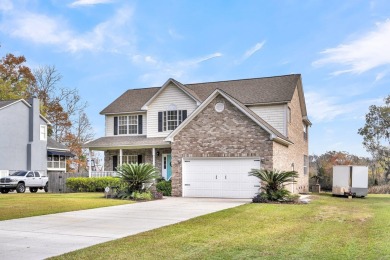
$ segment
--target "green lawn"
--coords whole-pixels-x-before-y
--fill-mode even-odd
[[[31,193],[27,192],[22,194],[18,193],[0,194],[0,220],[4,220],[49,214],[63,212],[104,207],[132,203],[131,201],[106,199],[103,197],[103,193],[65,193],[61,194],[41,193]]]
[[[250,204],[208,215],[170,226],[109,242],[63,255],[55,259],[209,259],[360,259],[390,259],[390,195],[370,195],[365,199],[350,199],[333,197],[326,195],[314,196],[314,200],[308,205]]]

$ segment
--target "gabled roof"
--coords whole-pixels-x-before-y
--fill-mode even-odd
[[[50,150],[59,150],[70,151],[70,149],[66,146],[61,143],[58,142],[51,138],[47,138],[47,149]]]
[[[245,105],[280,103],[286,103],[291,101],[295,90],[297,86],[301,85],[301,78],[300,74],[287,75],[270,77],[211,82],[190,84],[183,84],[173,79],[169,79],[162,87],[158,88],[133,89],[127,91],[107,107],[100,112],[100,114],[110,114],[135,112],[140,111],[148,105],[157,96],[160,91],[171,82],[177,86],[185,92],[197,102],[202,102],[208,98],[216,89],[220,89],[241,103]],[[302,111],[304,117],[306,111],[304,103],[303,103]]]
[[[0,109],[4,108],[10,105],[19,101],[21,100],[6,100],[4,101],[0,101]]]
[[[154,87],[156,88],[133,89],[128,90],[109,105],[100,112],[100,114],[118,114],[122,113],[131,112],[141,111],[144,104],[154,95],[159,91],[160,87]]]
[[[23,103],[30,108],[31,108],[31,106],[26,100],[22,99],[17,99],[19,100],[6,100],[0,101],[0,110],[15,104],[19,102],[21,102]],[[47,124],[51,125],[50,121],[42,115],[40,113],[40,116]]]
[[[211,93],[217,89],[221,90],[233,97],[243,104],[246,105],[266,103],[264,104],[273,103],[282,103],[291,101],[298,81],[300,78],[300,74],[294,74],[290,75],[279,76],[236,80],[190,84],[186,84],[186,87],[193,90],[198,95],[201,100],[205,100]]]
[[[170,83],[174,84],[176,86],[184,92],[195,101],[196,101],[198,105],[201,103],[196,94],[191,90],[187,88],[181,83],[171,78],[164,83],[164,84],[158,91],[158,92],[153,95],[144,105],[142,108],[142,110],[147,110],[147,108],[159,95],[165,88],[169,86]]]
[[[166,137],[165,141],[173,141],[174,136],[178,133],[196,116],[214,99],[219,95],[221,95],[230,102],[267,132],[269,133],[271,137],[270,139],[281,143],[285,145],[293,144],[288,138],[283,135],[273,127],[252,111],[244,105],[234,98],[222,90],[216,89],[194,112],[173,131]]]

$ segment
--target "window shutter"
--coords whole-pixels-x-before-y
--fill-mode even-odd
[[[184,121],[187,117],[187,110],[182,110],[182,121]]]
[[[162,122],[163,124],[162,120],[163,122],[162,117],[163,113],[162,112],[158,112],[158,132],[162,132]]]
[[[142,115],[138,115],[138,134],[143,134],[143,129],[142,127],[143,123],[142,121],[143,117]]]
[[[113,171],[117,171],[116,170],[118,163],[118,156],[113,156]]]
[[[141,164],[142,162],[142,155],[140,155],[142,154],[138,155],[138,164]]]
[[[118,117],[114,117],[114,135],[118,135]]]

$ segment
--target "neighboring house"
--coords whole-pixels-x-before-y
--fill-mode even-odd
[[[35,170],[40,172],[46,174],[48,170],[47,156],[54,152],[63,152],[66,148],[52,140],[48,139],[47,134],[47,126],[51,124],[47,119],[40,114],[39,100],[35,97],[27,101],[23,99],[0,101],[0,176],[6,176],[18,170]],[[49,170],[63,170],[58,164],[59,168],[54,167]]]
[[[70,149],[66,146],[60,143],[49,137],[47,140],[47,169],[48,173],[53,172],[66,172],[66,162],[69,158],[74,156],[70,151]]]
[[[257,178],[248,176],[248,172],[253,168],[288,170],[296,170],[299,175],[297,183],[287,188],[296,193],[308,191],[308,128],[311,124],[308,119],[300,74],[282,76],[192,84],[183,84],[171,78],[162,87],[128,90],[100,112],[105,115],[106,127],[106,135],[84,145],[91,150],[105,151],[105,170],[115,171],[116,167],[124,163],[137,163],[146,162],[154,164],[164,178],[172,180],[172,192],[174,196],[251,198],[259,190],[259,182]]]

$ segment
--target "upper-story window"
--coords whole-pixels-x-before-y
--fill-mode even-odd
[[[119,116],[118,119],[118,131],[119,135],[133,134],[137,134],[138,132],[138,119],[137,115],[133,115],[129,116]]]
[[[40,125],[40,140],[44,141],[47,140],[47,126],[45,125]]]
[[[125,115],[127,116],[122,116],[114,117],[114,135],[127,135],[142,134],[142,115]]]
[[[167,111],[159,112],[158,115],[158,132],[175,130],[179,124],[187,118],[187,110],[169,110]]]

